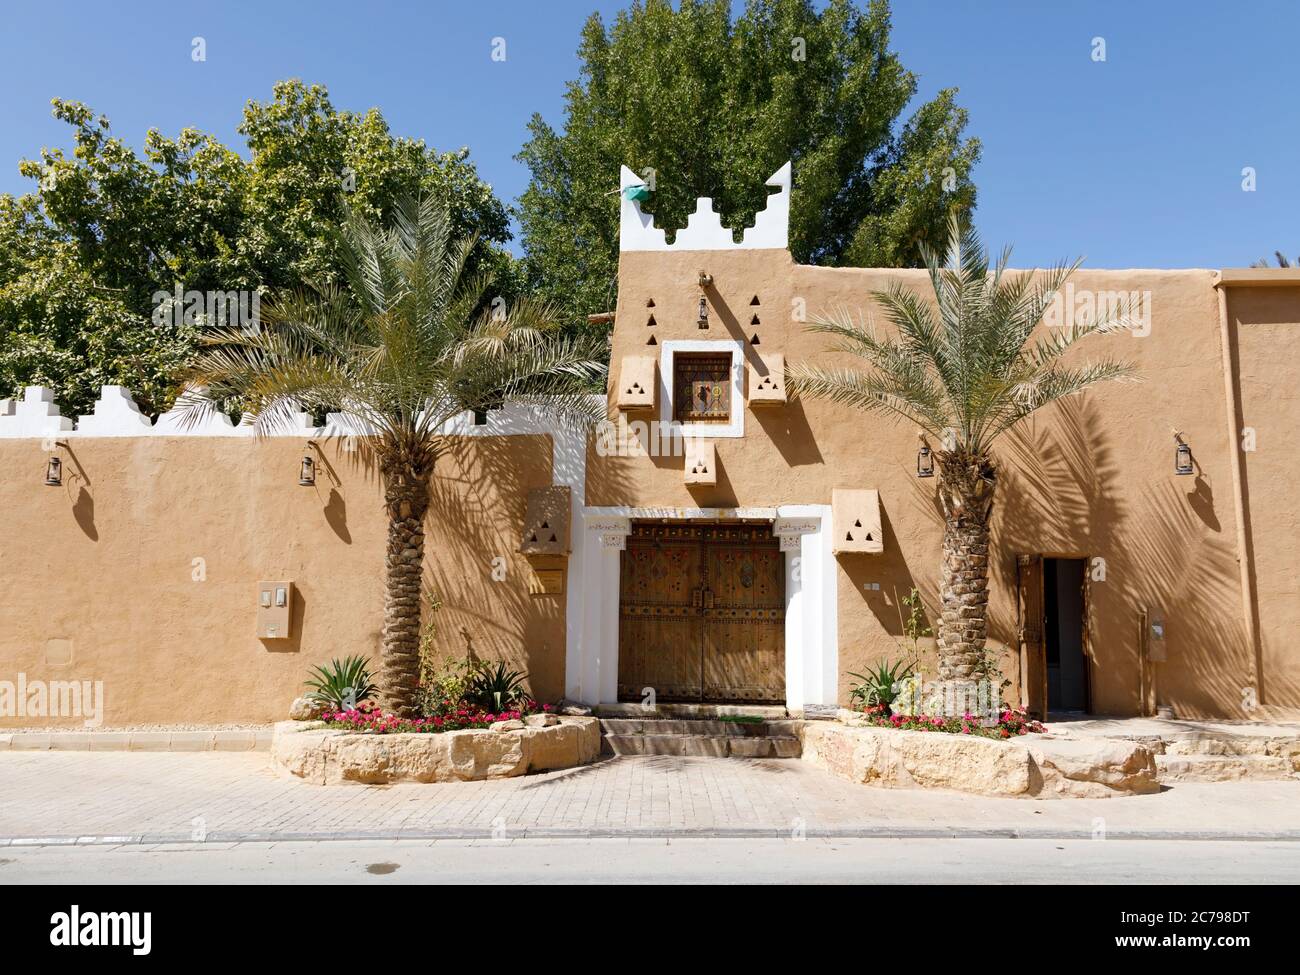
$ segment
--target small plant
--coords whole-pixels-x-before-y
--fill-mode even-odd
[[[855,709],[862,710],[873,707],[881,707],[888,708],[894,701],[898,693],[898,684],[912,675],[913,666],[901,659],[890,664],[887,660],[878,662],[875,670],[865,674],[850,672],[849,676],[857,678],[860,682],[851,688],[851,701]]]
[[[923,604],[918,590],[914,586],[907,596],[899,598],[895,589],[894,595],[899,614],[900,628],[906,640],[906,647],[909,657],[910,669],[916,670],[921,668],[921,657],[920,640],[931,635],[932,631],[927,623]],[[909,612],[905,620],[903,616],[904,607]]]
[[[446,658],[440,661],[427,661],[422,667],[418,700],[419,713],[426,717],[446,714],[461,708],[470,691],[470,685],[477,668],[473,661],[467,658]]]
[[[528,675],[508,669],[503,662],[498,662],[494,668],[485,663],[477,668],[469,679],[469,685],[465,696],[467,700],[481,707],[496,711],[504,709],[526,696],[524,685]]]
[[[362,701],[374,694],[377,689],[371,678],[368,659],[357,654],[345,658],[341,663],[336,657],[326,666],[317,666],[312,669],[312,675],[305,683],[311,690],[306,696],[311,701],[336,710],[355,710],[358,701]]]

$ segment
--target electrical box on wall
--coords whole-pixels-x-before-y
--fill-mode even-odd
[[[1149,611],[1148,617],[1147,648],[1147,657],[1150,662],[1167,662],[1166,637],[1166,627],[1163,613],[1159,609]]]
[[[285,639],[290,637],[292,624],[293,588],[292,581],[264,581],[258,583],[257,598],[257,636],[261,639]]]

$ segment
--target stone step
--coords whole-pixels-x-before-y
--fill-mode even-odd
[[[745,723],[719,720],[655,718],[643,719],[613,718],[601,718],[602,731],[607,734],[624,735],[698,735],[736,737],[796,737],[803,722],[793,719],[769,720],[758,723]]]
[[[1225,756],[1271,756],[1285,758],[1293,756],[1300,757],[1300,739],[1271,737],[1255,735],[1195,734],[1169,736],[1163,740],[1163,754],[1183,756],[1198,755]]]
[[[1249,754],[1166,754],[1155,755],[1158,777],[1160,782],[1212,782],[1250,779],[1259,780],[1289,779],[1296,775],[1289,760],[1280,756]]]
[[[668,756],[734,758],[799,758],[803,748],[799,738],[790,736],[744,736],[697,734],[618,734],[606,733],[603,738],[603,753],[621,756]]]

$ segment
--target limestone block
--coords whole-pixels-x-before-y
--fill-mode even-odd
[[[361,783],[380,784],[399,781],[442,782],[512,777],[532,771],[573,767],[596,760],[600,749],[599,722],[593,718],[562,718],[557,725],[530,727],[515,721],[496,723],[519,726],[511,729],[466,730],[431,734],[370,734],[323,728],[317,723],[282,722],[276,725],[270,749],[274,766],[313,784]]]
[[[933,732],[904,731],[866,726],[853,727],[837,722],[814,722],[804,726],[803,759],[849,781],[895,788],[919,787],[944,788],[985,795],[1044,798],[1097,798],[1147,794],[1158,790],[1154,756],[1145,744],[1108,739],[1068,739],[1045,735],[1028,735],[1008,740]]]

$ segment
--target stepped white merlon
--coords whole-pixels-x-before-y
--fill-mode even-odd
[[[667,251],[762,249],[786,249],[788,245],[788,230],[790,206],[791,165],[788,161],[766,181],[765,186],[778,188],[778,192],[768,197],[766,208],[757,213],[754,226],[745,230],[740,243],[734,242],[732,230],[722,226],[720,215],[713,210],[712,199],[705,197],[698,198],[696,210],[688,219],[687,226],[678,232],[672,245],[667,242],[665,232],[654,225],[653,217],[642,212],[638,201],[621,196],[620,227],[620,251]],[[620,190],[642,185],[645,181],[625,165],[620,168]]]
[[[101,386],[101,395],[94,405],[92,415],[81,415],[76,429],[81,434],[111,437],[116,436],[134,436],[147,435],[153,433],[153,424],[140,410],[129,391],[121,385]]]
[[[26,387],[23,400],[7,400],[0,404],[0,437],[48,437],[73,430],[73,419],[60,416],[60,409],[54,401],[53,389],[37,386]]]

